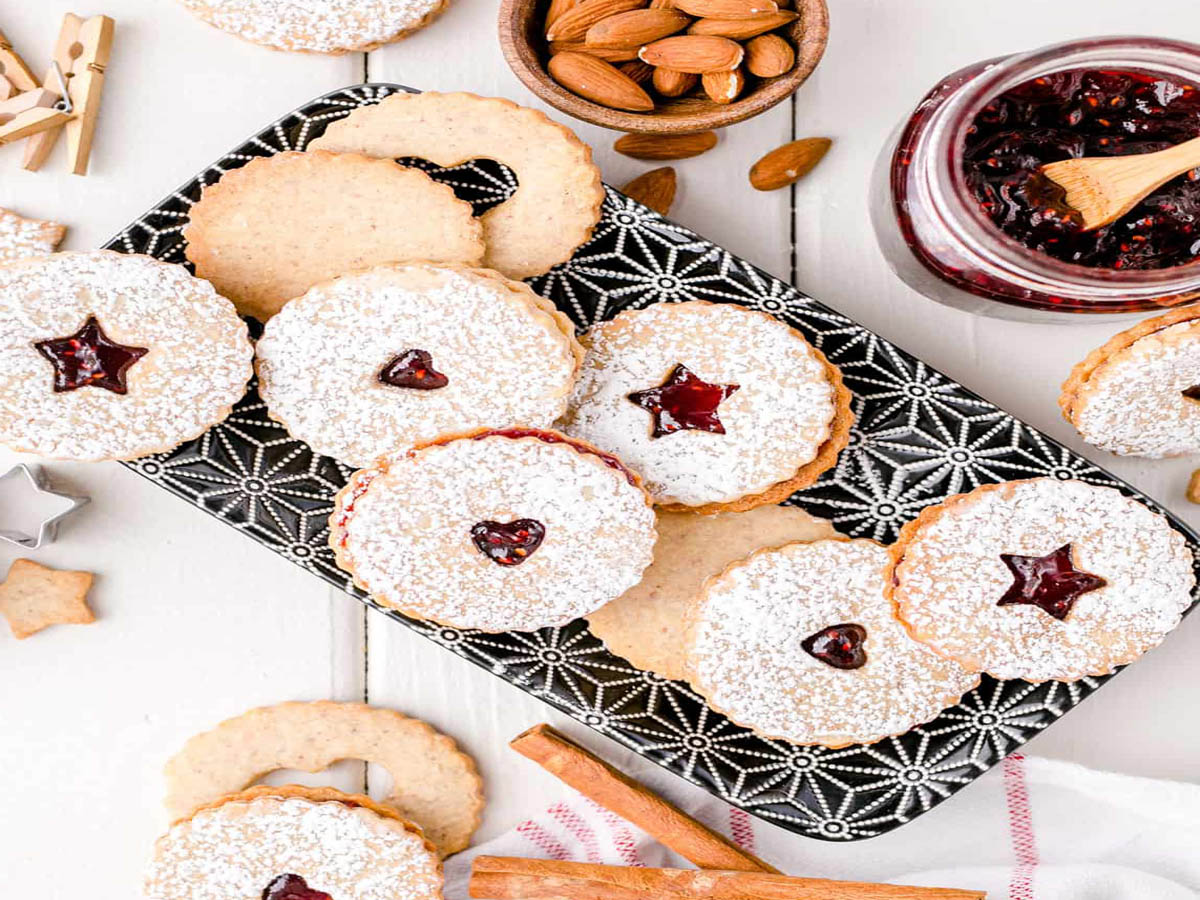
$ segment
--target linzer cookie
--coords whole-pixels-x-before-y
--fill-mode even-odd
[[[26,218],[6,209],[0,208],[0,263],[52,253],[63,239],[66,230],[65,226],[52,222]]]
[[[526,286],[488,270],[415,263],[387,265],[318,285],[270,319],[256,348],[261,394],[272,416],[282,421],[293,435],[322,453],[359,467],[442,434],[482,426],[549,426],[564,410],[582,355],[569,320]]]
[[[712,705],[736,722],[765,736],[802,744],[821,744],[833,747],[877,741],[933,719],[978,683],[978,676],[913,640],[896,617],[883,589],[889,554],[884,547],[867,540],[821,540],[760,550],[711,579],[690,608],[687,616],[689,681]]]
[[[1077,364],[1063,385],[1059,401],[1064,417],[1075,426],[1085,441],[1112,453],[1152,457],[1169,457],[1200,452],[1200,312],[1193,306],[1144,321],[1117,335]]]
[[[708,513],[724,509],[741,510],[781,501],[831,467],[848,439],[851,422],[850,397],[837,370],[795,330],[773,317],[735,305],[692,301],[623,312],[609,321],[598,323],[581,339],[588,352],[562,430],[615,454],[641,475],[655,502],[668,508]]]
[[[224,417],[243,394],[251,373],[252,349],[245,326],[228,300],[218,295],[209,283],[189,275],[184,268],[141,256],[104,251],[59,254],[14,262],[0,267],[0,444],[44,457],[79,460],[129,459],[168,449],[197,436]]]
[[[447,4],[445,0],[182,0],[185,7],[211,25],[247,40],[279,50],[331,54],[340,54],[352,51],[367,52],[403,38],[428,24],[441,13]]]
[[[355,154],[290,151],[254,159],[205,188],[190,212],[184,235],[188,242],[186,252],[200,276],[208,279],[244,313],[265,321],[287,302],[321,281],[381,263],[414,260],[476,264],[483,258],[482,233],[469,205],[421,171]]]
[[[570,131],[539,112],[505,100],[464,93],[435,93],[411,94],[402,92],[358,109],[345,118],[330,124],[324,134],[309,146],[318,149],[353,152],[384,158],[418,157],[442,166],[453,166],[477,158],[493,159],[511,168],[519,185],[509,198],[480,216],[487,249],[484,264],[518,280],[542,273],[570,258],[576,248],[588,239],[599,217],[604,194],[598,168],[592,163],[590,149]]]
[[[891,596],[913,636],[972,670],[1010,679],[1067,681],[1110,672],[1160,643],[1192,602],[1193,558],[1184,538],[1161,516],[1116,490],[1079,482],[1041,478],[981,487],[928,508],[903,528],[892,550]]]
[[[391,710],[356,703],[318,702],[289,702],[251,710],[191,739],[166,765],[167,809],[173,819],[189,816],[199,808],[245,788],[265,774],[283,768],[317,772],[342,759],[357,759],[383,766],[392,777],[392,791],[383,804],[418,825],[444,856],[463,850],[478,826],[483,805],[481,780],[473,760],[460,750],[452,739],[420,721]]]
[[[831,524],[794,507],[768,505],[744,512],[724,512],[709,516],[660,511],[657,517],[658,537],[651,566],[646,570],[641,581],[618,598],[587,616],[590,630],[605,643],[609,650],[637,666],[675,680],[685,678],[683,620],[689,604],[707,578],[721,572],[727,565],[759,549],[788,543],[838,537]]]
[[[365,796],[344,794],[329,788],[260,786],[225,798],[176,823],[158,840],[143,884],[146,900],[229,900],[233,898],[272,900],[441,900],[443,878],[437,853],[418,828]]]
[[[593,611],[634,585],[650,561],[655,538],[654,513],[637,478],[615,458],[550,430],[510,429],[447,437],[356,472],[338,497],[330,522],[330,541],[338,562],[376,601],[412,616],[454,626],[494,632],[557,626]]]

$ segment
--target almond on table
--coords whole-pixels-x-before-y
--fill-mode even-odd
[[[744,59],[744,49],[740,44],[726,38],[714,36],[684,35],[665,38],[645,46],[639,52],[639,59],[655,66],[664,66],[678,71],[698,74],[736,69]]]
[[[668,215],[676,192],[677,178],[675,168],[668,166],[664,166],[646,172],[627,183],[621,190],[627,195],[664,216]]]
[[[604,106],[638,112],[654,110],[654,102],[644,90],[631,78],[607,62],[585,53],[567,51],[554,54],[548,65],[548,72],[555,81],[582,97]]]
[[[767,153],[750,168],[749,179],[752,186],[761,191],[770,191],[792,184],[812,170],[826,154],[833,142],[827,138],[805,138],[782,145]]]
[[[616,151],[632,158],[648,160],[674,160],[697,156],[713,148],[719,139],[714,131],[704,131],[687,134],[627,134],[616,140],[613,147]]]

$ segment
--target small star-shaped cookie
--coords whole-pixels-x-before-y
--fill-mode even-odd
[[[1108,583],[1104,578],[1076,569],[1072,560],[1071,547],[1068,543],[1049,554],[1039,557],[1010,554],[1000,554],[1001,559],[1014,575],[1014,581],[996,605],[1034,605],[1058,620],[1065,620],[1079,596],[1103,587]]]
[[[37,341],[34,348],[54,365],[54,389],[56,393],[71,391],[86,386],[100,387],[118,394],[127,394],[126,370],[148,352],[147,348],[123,345],[109,338],[104,332],[95,316],[91,316],[79,330],[68,336]]]
[[[682,364],[677,364],[662,386],[628,394],[629,400],[652,414],[654,421],[652,437],[656,438],[683,430],[700,430],[718,434],[726,434],[718,415],[718,405],[739,389],[737,384],[722,385],[705,382]]]
[[[15,637],[22,640],[51,625],[60,624],[87,624],[94,622],[94,616],[87,604],[86,597],[93,581],[92,572],[56,570],[25,559],[17,559],[10,568],[7,577],[0,585],[0,613],[6,618]]]
[[[23,258],[44,255],[54,252],[65,235],[66,227],[53,222],[25,218],[9,210],[0,208],[0,263],[7,262]]]

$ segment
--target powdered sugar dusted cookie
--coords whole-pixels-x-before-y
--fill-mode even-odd
[[[598,168],[591,161],[591,150],[566,128],[551,121],[542,113],[502,99],[480,97],[472,94],[427,92],[422,94],[397,93],[374,105],[363,107],[331,125],[310,147],[386,158],[419,157],[442,166],[453,166],[477,158],[491,158],[507,165],[515,174],[519,185],[510,198],[480,216],[487,245],[486,265],[519,280],[548,271],[555,264],[566,261],[589,237],[599,217],[604,194]]]
[[[339,495],[330,522],[330,542],[340,566],[377,601],[412,616],[454,626],[495,632],[557,626],[593,611],[635,584],[649,563],[655,539],[654,513],[636,477],[611,456],[552,431],[512,430],[479,432],[440,440],[357,472]]]
[[[1063,385],[1059,401],[1064,417],[1076,427],[1083,439],[1100,448],[1117,454],[1153,457],[1167,457],[1200,452],[1200,310],[1192,306],[1147,320],[1117,335],[1076,365]]]
[[[362,795],[350,795],[328,788],[260,786],[228,797],[173,825],[156,843],[143,886],[146,900],[256,900],[317,900],[323,895],[339,900],[441,900],[442,872],[436,852],[417,827]]]
[[[795,330],[773,317],[735,305],[692,301],[623,312],[609,321],[598,323],[581,339],[588,352],[562,430],[615,454],[641,475],[655,502],[672,508],[708,512],[724,509],[738,510],[780,501],[811,482],[832,465],[848,438],[851,421],[849,392],[843,387],[839,372]]]
[[[564,410],[582,354],[569,320],[524,285],[487,270],[414,263],[387,265],[319,285],[288,305],[268,322],[256,347],[260,391],[272,415],[319,452],[359,467],[445,433],[482,426],[549,426]]]
[[[349,51],[367,52],[404,37],[430,23],[446,6],[446,0],[181,0],[186,8],[211,25],[250,41],[276,49],[339,55]]]
[[[889,558],[886,548],[867,540],[823,540],[758,551],[711,579],[688,611],[688,679],[713,707],[760,734],[802,744],[821,744],[833,747],[872,742],[904,731],[932,719],[976,685],[979,677],[910,638],[884,593],[884,578]]]
[[[7,209],[0,209],[0,263],[35,256],[50,254],[56,249],[63,238],[66,230],[65,226],[52,222],[25,218]]]
[[[707,578],[721,572],[728,564],[760,548],[773,547],[797,541],[810,541],[838,536],[829,522],[816,518],[795,507],[768,505],[744,512],[723,512],[710,516],[664,511],[657,513],[657,538],[652,565],[646,570],[641,581],[623,595],[587,616],[590,629],[613,652],[639,667],[673,679],[685,678],[683,621],[688,606]]]
[[[402,167],[393,162],[354,154],[291,151],[254,159],[205,188],[190,212],[184,235],[188,242],[186,253],[200,276],[208,279],[244,313],[264,321],[313,285],[344,274],[387,262],[426,260],[477,265],[483,256],[482,232],[468,204],[420,170]]]
[[[283,768],[319,772],[338,760],[355,759],[382,765],[392,777],[392,792],[384,804],[418,825],[444,856],[464,849],[478,825],[483,805],[481,780],[473,760],[459,749],[452,739],[420,721],[390,710],[358,703],[318,702],[289,702],[251,710],[190,739],[165,767],[168,790],[166,805],[172,818],[178,819],[233,792],[239,791],[269,772]]]
[[[251,373],[252,350],[246,327],[229,302],[181,267],[142,256],[95,251],[58,254],[0,265],[0,444],[46,457],[80,460],[128,459],[167,449],[198,435],[225,417],[244,392]]]
[[[1078,482],[1041,478],[981,487],[926,509],[903,529],[894,547],[890,593],[913,636],[975,671],[1036,682],[1106,674],[1159,644],[1192,602],[1193,558],[1184,538],[1164,518],[1116,490]]]

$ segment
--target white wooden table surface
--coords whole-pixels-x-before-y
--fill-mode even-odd
[[[564,721],[540,702],[398,626],[116,464],[53,464],[48,469],[59,485],[94,499],[55,544],[31,555],[42,563],[97,572],[92,602],[100,621],[92,627],[60,627],[18,643],[0,628],[0,878],[10,896],[107,900],[135,896],[146,849],[163,826],[161,764],[188,737],[250,707],[291,698],[367,699],[420,716],[456,737],[481,763],[490,800],[481,836],[495,835],[541,807],[557,783],[506,750],[507,739],[540,720],[556,721],[636,772],[643,763],[602,738]],[[915,295],[889,273],[876,247],[866,215],[868,172],[888,132],[937,78],[972,61],[1086,33],[1154,32],[1197,41],[1200,23],[1194,0],[1141,0],[1134,15],[1127,4],[1078,0],[965,3],[960,0],[832,0],[832,37],[825,60],[793,101],[725,133],[714,152],[681,163],[676,219],[873,328],[1007,409],[1114,470],[1199,526],[1200,512],[1182,497],[1194,461],[1117,461],[1083,446],[1056,413],[1058,385],[1073,362],[1124,325],[1101,321],[1058,327],[1004,323],[954,312]],[[442,21],[404,42],[370,54],[332,58],[274,53],[208,28],[170,0],[105,0],[101,7],[73,8],[57,0],[0,0],[0,26],[37,71],[46,63],[63,11],[106,12],[118,23],[90,176],[65,175],[61,145],[41,174],[20,171],[18,148],[0,148],[0,206],[70,224],[66,248],[93,248],[220,153],[311,96],[367,79],[533,100],[504,64],[495,37],[495,0],[454,0]],[[1129,773],[1197,780],[1200,776],[1200,616],[1195,616],[1143,661],[1029,745],[1028,751]],[[792,192],[756,193],[746,183],[745,170],[760,153],[792,137],[829,135],[836,146],[816,173]],[[649,166],[612,153],[613,134],[584,126],[607,181],[619,185]],[[332,774],[339,787],[362,789],[363,767],[350,763]],[[842,859],[872,852],[870,842],[836,850]],[[1,546],[0,571],[19,553]],[[385,780],[371,772],[370,787],[378,795]],[[930,827],[937,811],[908,828]],[[678,780],[677,797],[696,790]]]

